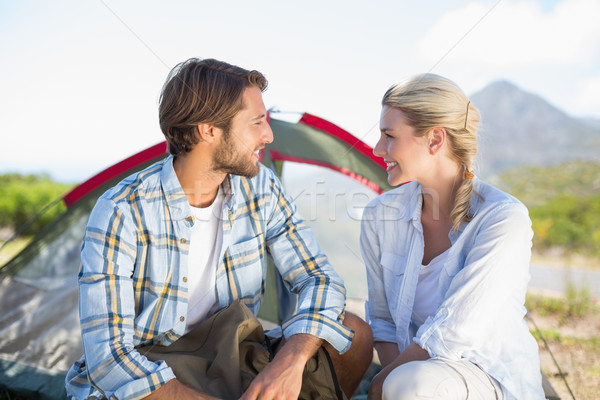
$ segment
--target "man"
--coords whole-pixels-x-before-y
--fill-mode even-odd
[[[82,249],[82,267],[79,278],[81,327],[85,354],[68,372],[66,387],[72,397],[178,399],[213,399],[203,390],[194,389],[181,381],[184,373],[174,372],[179,357],[150,360],[140,348],[169,349],[185,341],[234,303],[240,302],[255,315],[259,310],[264,289],[266,253],[270,254],[290,290],[298,294],[297,312],[282,324],[285,341],[272,360],[255,377],[243,395],[242,399],[297,399],[303,383],[307,361],[324,349],[342,389],[349,398],[372,360],[372,338],[369,327],[360,318],[344,312],[345,294],[343,283],[327,261],[310,230],[297,215],[295,207],[272,172],[258,163],[258,152],[273,140],[262,98],[267,82],[262,74],[215,60],[190,59],[173,68],[163,88],[159,109],[160,126],[167,140],[171,156],[126,179],[101,197],[91,213]]]

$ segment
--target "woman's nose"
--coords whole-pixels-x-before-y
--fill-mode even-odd
[[[384,157],[385,153],[385,147],[382,142],[383,142],[381,138],[380,138],[373,149],[373,154],[378,157]]]

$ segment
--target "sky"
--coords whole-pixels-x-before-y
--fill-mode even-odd
[[[56,180],[75,184],[124,158],[164,140],[158,125],[157,108],[161,88],[170,69],[189,57],[215,58],[265,73],[270,83],[264,95],[266,107],[293,112],[308,112],[326,118],[373,146],[377,139],[381,97],[390,85],[416,73],[431,72],[451,78],[469,95],[502,78],[542,97],[571,116],[600,119],[600,25],[596,20],[600,12],[599,0],[448,0],[312,1],[138,1],[94,0],[16,1],[0,0],[0,172],[47,173]]]

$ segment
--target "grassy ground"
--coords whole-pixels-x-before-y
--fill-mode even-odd
[[[563,297],[557,298],[546,297],[530,294],[527,301],[530,314],[529,322],[531,329],[539,344],[542,370],[560,397],[565,400],[574,398],[580,400],[592,400],[597,399],[600,392],[600,343],[598,336],[600,329],[600,308],[597,302],[591,299],[588,291],[569,289]]]

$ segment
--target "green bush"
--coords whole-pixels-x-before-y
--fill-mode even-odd
[[[6,174],[0,176],[0,227],[7,227],[17,230],[29,221],[47,206],[67,192],[73,186],[54,182],[47,175],[32,175]],[[48,224],[58,215],[64,211],[65,207],[62,202],[58,202],[55,206],[51,207],[32,223],[25,233],[30,234],[36,234]]]
[[[531,209],[544,204],[550,200],[560,196],[569,196],[579,198],[588,198],[600,195],[600,162],[571,161],[559,165],[546,167],[519,167],[501,174],[497,183],[500,188],[515,196]]]
[[[520,167],[502,174],[496,183],[500,188],[520,199],[529,209],[534,231],[534,248],[542,251],[558,247],[568,253],[579,253],[586,256],[600,257],[600,163],[587,161],[570,161],[559,165],[544,167]]]
[[[559,196],[552,199],[546,203],[530,210],[534,233],[534,248],[546,249],[558,246],[570,251],[579,252],[595,255],[600,255],[600,196],[592,197]]]

